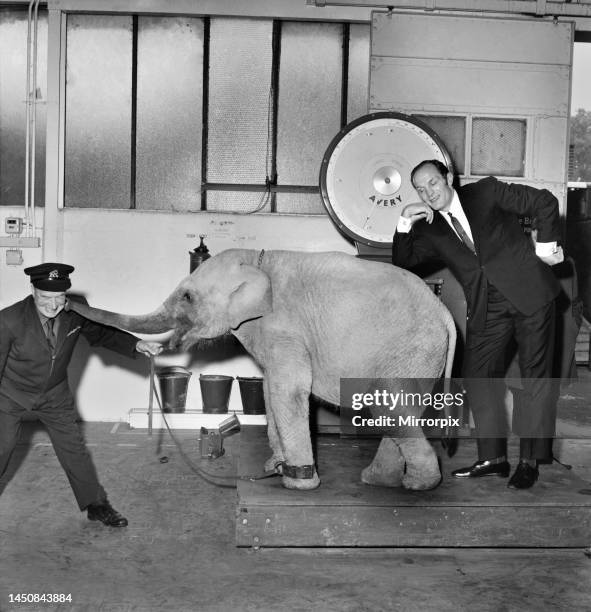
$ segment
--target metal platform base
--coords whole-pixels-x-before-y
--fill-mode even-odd
[[[279,477],[252,481],[248,477],[262,474],[264,462],[270,455],[265,428],[260,426],[242,427],[240,446],[236,542],[237,546],[258,547],[529,547],[551,548],[588,547],[591,543],[591,486],[558,464],[540,466],[540,481],[532,489],[520,491],[506,488],[507,479],[492,477],[464,480],[452,479],[451,470],[473,463],[476,455],[474,441],[462,439],[457,455],[452,459],[442,456],[444,478],[440,486],[432,491],[418,492],[367,486],[360,482],[360,471],[372,461],[378,439],[343,438],[325,435],[317,437],[317,463],[322,485],[314,491],[302,492],[283,489]]]

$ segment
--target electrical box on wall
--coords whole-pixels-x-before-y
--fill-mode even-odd
[[[18,249],[8,249],[6,252],[6,265],[22,265],[23,261],[22,251]]]
[[[5,234],[21,234],[23,230],[23,219],[15,217],[7,217],[5,220]]]
[[[7,217],[4,224],[6,236],[0,236],[0,247],[8,247],[13,249],[28,248],[36,248],[40,246],[40,238],[33,236],[22,236],[24,226],[24,222],[23,218],[17,217]],[[19,265],[8,261],[8,253],[7,256],[7,263],[11,263],[11,265]]]

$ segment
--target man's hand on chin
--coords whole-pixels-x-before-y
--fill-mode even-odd
[[[404,208],[401,214],[404,218],[408,219],[412,225],[418,220],[425,219],[430,224],[433,220],[433,216],[434,212],[433,209],[423,202],[416,202],[408,205]]]

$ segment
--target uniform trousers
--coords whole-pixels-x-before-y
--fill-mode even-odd
[[[464,384],[476,427],[477,443],[479,460],[488,460],[507,455],[507,425],[504,407],[505,383],[504,379],[507,361],[507,350],[513,341],[517,346],[522,388],[521,402],[513,408],[513,432],[520,437],[520,457],[545,462],[552,461],[552,440],[555,433],[556,407],[559,394],[559,384],[551,378],[554,353],[555,323],[555,303],[553,299],[530,315],[523,315],[493,286],[489,284],[485,328],[477,331],[468,328],[463,368]]]
[[[98,479],[97,473],[83,436],[72,397],[53,398],[40,402],[31,410],[26,409],[7,397],[0,395],[0,478],[4,474],[20,434],[22,420],[25,415],[34,415],[43,423],[46,428],[58,459],[67,476],[81,511],[92,503],[99,503],[106,500],[106,494]]]

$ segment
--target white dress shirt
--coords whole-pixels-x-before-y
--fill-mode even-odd
[[[451,222],[451,220],[447,212],[451,212],[452,215],[458,219],[471,240],[474,242],[472,232],[466,216],[461,205],[456,191],[454,190],[451,204],[448,211],[444,212],[436,211],[439,212],[457,236],[457,233]],[[412,227],[412,223],[410,219],[406,218],[401,215],[399,218],[396,231],[400,233],[408,233]]]
[[[469,223],[461,205],[457,192],[454,190],[451,204],[447,212],[438,211],[456,234],[457,233],[451,222],[448,212],[458,219],[466,232],[474,244],[473,235]],[[535,242],[535,252],[537,256],[549,265],[554,265],[563,261],[563,254],[562,247],[558,247],[556,241],[544,243]],[[412,226],[411,220],[400,215],[395,232],[402,233],[408,233]]]

